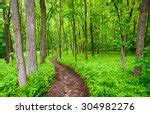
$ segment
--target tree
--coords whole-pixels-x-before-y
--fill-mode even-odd
[[[136,57],[139,62],[141,59],[142,59],[144,51],[144,41],[146,30],[146,26],[147,22],[148,10],[150,9],[148,9],[150,6],[149,0],[142,0],[142,5],[140,10],[140,14],[138,26],[138,35],[137,42],[136,53]],[[138,65],[137,65],[135,69],[135,76],[140,76],[142,73],[142,64]]]
[[[94,42],[93,29],[93,24],[92,20],[93,22],[92,11],[93,6],[91,0],[90,1],[90,30],[91,44],[91,55],[94,56],[95,51],[94,46]]]
[[[75,0],[70,1],[72,2],[72,22],[73,36],[73,44],[74,52],[73,50],[74,54],[75,60],[77,60],[77,42],[76,33],[76,29],[75,16]]]
[[[125,29],[124,25],[121,24],[121,20],[122,22],[121,17],[122,14],[119,13],[119,10],[117,5],[114,1],[114,6],[117,12],[118,19],[119,21],[120,31],[122,32],[121,35],[121,43],[122,41],[121,50],[121,65],[123,72],[125,70],[126,64],[126,48],[127,34],[125,32],[124,27]],[[128,2],[127,3],[128,5]]]
[[[150,43],[150,11],[149,11],[147,19],[147,24],[145,38],[145,43],[144,43],[146,48],[147,47],[148,47]]]
[[[10,26],[11,14],[10,7],[5,4],[9,3],[5,0],[2,0],[5,5],[5,7],[3,9],[3,13],[4,27],[5,36],[6,48],[6,63],[9,63],[10,59],[11,47],[11,39],[10,30]]]
[[[33,0],[25,0],[26,12],[26,38],[27,36],[26,43],[26,55],[27,53],[26,60],[26,67],[27,75],[30,75],[28,74],[33,73],[37,71],[37,63],[36,48],[36,27],[35,12],[35,1]]]
[[[59,0],[59,42],[58,40],[59,44],[58,43],[59,47],[58,46],[59,50],[58,48],[59,52],[59,56],[61,59],[62,55],[62,0]]]
[[[84,0],[84,35],[85,39],[84,44],[84,58],[87,59],[88,59],[87,50],[88,52],[87,48],[88,44],[88,40],[87,27],[87,0]]]
[[[15,48],[17,63],[18,69],[19,81],[19,85],[21,86],[25,84],[26,82],[26,72],[25,68],[23,55],[22,44],[21,29],[20,15],[19,12],[18,0],[12,0],[11,3],[12,15],[12,19],[14,32]]]
[[[47,48],[46,41],[46,9],[45,0],[40,0],[41,14],[41,25],[42,23],[41,28],[41,45],[40,43],[41,47],[41,63],[44,63],[45,61],[46,55],[47,57],[46,50],[46,46]]]
[[[9,63],[10,59],[11,47],[11,41],[10,28],[10,24],[11,16],[10,7],[5,8],[3,9],[3,13],[4,27],[5,36],[6,48],[6,63]]]

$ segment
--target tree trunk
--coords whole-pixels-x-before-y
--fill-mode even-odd
[[[88,42],[87,27],[87,0],[84,0],[84,35],[85,39],[84,44],[84,58],[87,59],[88,59],[87,50],[88,52],[87,48]]]
[[[62,42],[62,0],[59,0],[59,58],[63,57],[62,56],[62,44],[61,46]]]
[[[147,41],[148,42],[147,45],[150,46],[150,12],[149,10],[148,19],[148,26],[147,24],[148,28]]]
[[[21,31],[21,27],[20,16],[19,11],[18,0],[13,0],[11,1],[12,15],[12,19],[14,32],[15,48],[16,55],[17,59],[18,72],[19,76],[19,85],[21,86],[25,84],[26,82],[26,74],[24,62],[22,47],[22,42]]]
[[[11,47],[11,42],[10,29],[9,30],[10,26],[10,21],[11,17],[10,8],[9,9],[7,12],[4,8],[3,13],[3,18],[5,23],[4,26],[5,37],[6,47],[6,63],[9,63],[10,59]]]
[[[139,23],[138,28],[138,37],[137,41],[136,56],[136,57],[139,62],[141,58],[142,60],[144,49],[144,41],[146,29],[146,22],[148,14],[148,8],[150,7],[149,2],[149,0],[143,0],[142,2],[142,6],[140,12],[139,22],[138,25]],[[135,72],[135,76],[140,76],[142,73],[142,64],[137,66],[136,65]]]
[[[149,36],[150,32],[149,33],[150,29],[149,31],[150,27],[149,29],[150,23],[150,14],[148,14],[147,21],[146,29],[145,40],[145,44],[144,42],[145,46],[148,46],[149,42],[149,38],[150,40]]]
[[[75,16],[75,8],[74,10],[75,5],[74,7],[75,3],[74,4],[75,0],[73,0],[72,3],[72,9],[73,7],[72,12],[72,23],[73,37],[73,43],[74,53],[75,61],[77,61],[77,42],[76,33],[76,29]]]
[[[26,12],[26,35],[27,39],[26,44],[26,50],[27,54],[26,61],[26,67],[27,75],[30,75],[28,74],[33,73],[37,71],[37,63],[36,48],[36,27],[35,12],[35,1],[33,0],[25,0]]]
[[[47,33],[47,39],[46,37],[47,43],[47,55],[51,54],[50,53],[50,47],[51,41],[50,43],[51,39],[51,35],[49,35],[50,31],[50,24],[48,24],[48,29],[46,29],[47,31],[46,35]],[[51,49],[51,51],[52,51],[52,50]]]
[[[124,72],[126,65],[126,47],[125,42],[126,44],[127,37],[128,36],[124,35],[122,37],[122,41],[123,45],[122,43],[121,54],[121,65]]]
[[[67,53],[68,55],[68,39],[67,35],[65,31],[64,23],[64,19],[62,22],[63,37],[64,38],[65,50]]]
[[[126,66],[126,45],[127,35],[123,33],[122,32],[121,39],[122,37],[122,41],[121,54],[121,65],[123,72],[125,70]],[[118,7],[116,3],[114,3],[115,8],[117,12],[117,15],[120,22],[121,20],[121,13],[120,15]],[[124,28],[120,23],[120,31],[124,32],[122,31],[124,31],[123,27]],[[131,18],[130,16],[129,18]]]
[[[42,23],[41,28],[41,42],[40,47],[41,45],[41,52],[40,50],[41,54],[41,63],[44,63],[47,55],[46,52],[46,9],[45,0],[40,0],[41,14],[41,25]]]
[[[91,0],[90,1],[90,30],[91,44],[91,55],[94,56],[94,50],[95,52],[94,47],[94,42],[93,29],[93,24],[92,20],[93,22],[92,14],[92,10],[93,6],[91,2]]]

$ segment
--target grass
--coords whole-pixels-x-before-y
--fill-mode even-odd
[[[6,64],[4,60],[0,59],[0,96],[3,97],[10,96],[12,97],[21,96],[19,97],[26,96],[32,97],[37,96],[42,96],[49,88],[52,82],[55,75],[55,69],[53,65],[49,60],[49,58],[47,58],[46,63],[41,65],[40,63],[39,66],[38,73],[32,74],[29,76],[27,84],[21,87],[19,87],[18,83],[18,79],[16,63],[14,62],[12,62],[8,64]]]
[[[146,88],[140,83],[140,79],[138,78],[133,78],[133,72],[135,60],[133,55],[127,56],[127,59],[126,68],[125,72],[122,71],[120,67],[120,58],[119,54],[105,54],[102,56],[89,57],[89,59],[88,60],[84,60],[82,54],[78,55],[78,61],[76,62],[72,56],[71,54],[64,54],[64,56],[58,60],[62,62],[66,65],[70,66],[75,69],[76,72],[79,73],[86,82],[89,89],[90,93],[91,96],[100,97],[104,97],[102,96],[109,97],[131,97],[148,96],[146,90]]]

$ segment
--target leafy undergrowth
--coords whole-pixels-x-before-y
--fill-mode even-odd
[[[144,96],[148,96],[147,93],[146,88],[140,83],[140,79],[138,78],[133,78],[134,61],[134,57],[132,56],[128,56],[127,58],[127,62],[126,67],[127,65],[126,71],[123,73],[120,67],[120,58],[119,54],[106,54],[102,56],[88,57],[90,58],[86,61],[84,60],[82,55],[80,55],[79,54],[78,59],[77,63],[71,55],[72,54],[66,55],[68,54],[64,55],[62,59],[59,60],[59,61],[64,63],[65,65],[70,66],[75,69],[75,71],[81,75],[86,82],[90,92],[91,97],[92,96],[97,96],[104,97],[102,96],[109,97],[116,97],[114,96],[123,97],[133,97]]]
[[[8,64],[6,64],[4,60],[0,60],[0,96],[20,96],[18,97],[25,96],[30,96],[28,97],[37,96],[42,96],[47,90],[48,92],[49,87],[51,84],[55,75],[55,69],[52,63],[47,59],[45,64],[39,65],[38,73],[34,74],[31,74],[29,77],[27,84],[22,87],[19,87],[18,85],[18,81],[17,70],[15,62],[12,62]]]
[[[139,77],[141,78],[141,84],[142,82],[147,89],[147,91],[150,97],[150,47],[147,47],[145,50],[145,54],[143,60],[143,67],[144,65],[143,72],[143,76]]]

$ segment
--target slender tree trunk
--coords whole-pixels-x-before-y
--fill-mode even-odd
[[[41,63],[44,63],[47,55],[46,50],[46,9],[45,0],[40,0],[41,14],[41,25],[42,23],[41,28],[41,42],[40,47],[41,45],[41,52],[40,50],[41,54]]]
[[[137,23],[135,19],[134,18],[134,22],[132,23],[134,23],[133,28],[133,32],[134,36],[133,37],[136,35],[136,27]]]
[[[125,70],[126,66],[126,45],[127,35],[125,34],[126,35],[122,35],[122,41],[121,54],[121,65],[123,72]]]
[[[18,0],[11,0],[12,17],[12,19],[14,32],[15,48],[16,55],[17,59],[18,72],[19,76],[19,85],[21,86],[25,84],[26,82],[26,72],[24,62],[22,47],[22,42],[21,31],[21,27],[20,16],[19,11]]]
[[[63,57],[62,56],[62,0],[59,0],[59,58]]]
[[[75,6],[75,0],[73,0],[72,3],[72,11],[73,9],[72,14],[72,23],[73,37],[73,41],[74,55],[76,62],[77,60],[77,42],[76,33],[76,29],[75,16],[75,11],[74,6],[75,8],[74,4]]]
[[[65,31],[64,23],[64,19],[62,22],[63,37],[64,38],[65,50],[67,53],[68,55],[68,40],[67,35]]]
[[[77,28],[78,32],[78,37],[80,41],[82,37],[81,34],[80,27],[80,23],[78,19],[78,30]],[[82,52],[82,44],[78,44],[78,48],[79,46],[78,51],[78,52]]]
[[[27,54],[26,61],[26,67],[27,75],[30,75],[28,74],[33,73],[37,71],[37,62],[36,47],[36,21],[35,17],[36,19],[35,14],[35,1],[33,0],[25,0],[26,12],[26,35],[27,39],[26,44],[26,50]]]
[[[3,18],[5,23],[4,26],[5,37],[6,47],[6,63],[9,63],[10,59],[11,47],[11,41],[10,28],[9,30],[10,26],[10,21],[11,17],[10,8],[9,9],[7,12],[5,8],[3,11]]]
[[[123,33],[122,32],[121,39],[122,37],[122,41],[121,54],[121,65],[123,72],[125,70],[126,66],[126,48],[125,44],[126,46],[127,35]],[[121,13],[120,15],[119,10],[116,3],[114,3],[115,8],[117,12],[117,15],[120,22],[121,20]],[[124,32],[122,31],[124,31],[123,27],[124,28],[120,23],[120,31]],[[130,17],[129,16],[129,18],[130,18]]]
[[[148,14],[147,21],[146,29],[145,40],[145,44],[144,42],[145,46],[148,46],[149,42],[149,36],[150,32],[149,31],[150,19],[150,14]]]
[[[87,50],[88,52],[87,48],[88,44],[88,40],[87,29],[87,0],[84,0],[84,35],[85,39],[84,44],[84,58],[87,59],[88,59]]]
[[[47,43],[47,53],[49,56],[50,52],[50,46],[51,42],[50,44],[51,39],[51,35],[49,34],[50,32],[50,25],[49,23],[47,28],[49,28],[45,30],[49,31],[47,33],[47,39],[46,37]],[[51,51],[52,51],[52,50],[51,49]]]
[[[147,30],[148,28],[147,32],[148,30],[147,35],[147,46],[150,46],[150,12],[149,10],[148,18],[148,22],[147,27],[148,25]]]
[[[94,46],[94,42],[93,29],[93,24],[92,20],[93,22],[92,11],[93,6],[91,0],[90,1],[90,30],[91,44],[91,55],[94,56],[94,51],[95,53]]]
[[[146,22],[148,14],[148,9],[150,6],[149,2],[150,2],[149,0],[143,0],[142,2],[142,6],[140,12],[139,22],[138,25],[139,23],[138,32],[138,37],[137,41],[136,56],[137,60],[140,61],[140,60],[143,56],[144,48],[144,41],[146,29]],[[137,66],[136,65],[135,72],[135,76],[140,76],[142,73],[142,64]]]
[[[123,45],[122,43],[121,54],[121,64],[123,65],[121,65],[123,70],[125,70],[126,64],[126,48],[125,44],[127,39],[127,37],[128,36],[124,35],[122,37],[122,41]]]

